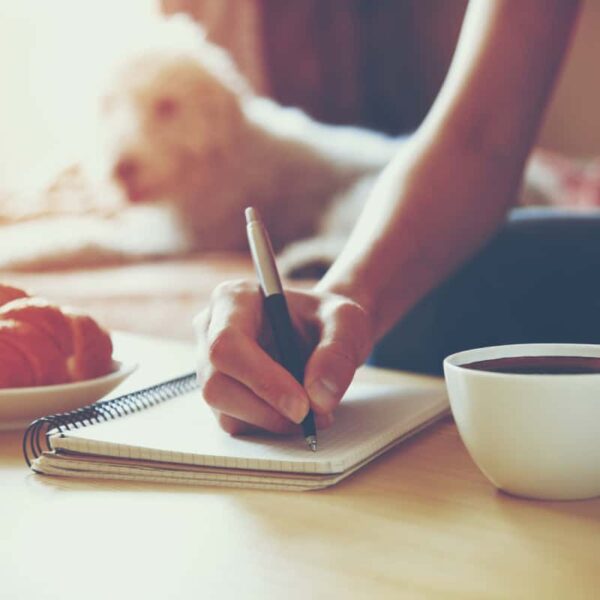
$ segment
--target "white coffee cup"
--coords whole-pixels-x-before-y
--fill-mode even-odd
[[[600,374],[524,374],[502,373],[464,368],[469,363],[506,357],[529,356],[559,356],[600,357],[600,345],[560,344],[525,344],[492,347],[463,351],[447,357],[443,364],[452,412],[461,437],[475,463],[496,487],[512,494],[533,498],[563,500],[588,498],[600,495]]]

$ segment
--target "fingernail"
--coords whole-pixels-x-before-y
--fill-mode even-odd
[[[301,423],[308,411],[308,406],[306,401],[304,398],[296,396],[292,396],[290,397],[285,397],[281,399],[280,404],[281,409],[287,417],[296,423]]]
[[[338,402],[339,398],[339,393],[337,385],[333,382],[324,378],[314,381],[307,389],[308,393],[312,402],[324,412],[331,412]]]

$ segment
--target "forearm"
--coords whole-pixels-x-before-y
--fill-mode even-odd
[[[445,278],[484,243],[501,224],[519,186],[524,163],[532,145],[576,17],[578,2],[567,0],[471,0],[451,69],[440,94],[422,127],[381,176],[344,251],[317,288],[342,293],[358,301],[371,315],[376,336],[380,336],[427,292]]]

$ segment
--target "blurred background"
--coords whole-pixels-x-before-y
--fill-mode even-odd
[[[86,207],[86,194],[94,202],[94,190],[78,177],[83,156],[95,148],[93,113],[102,81],[115,58],[126,56],[128,48],[147,23],[165,13],[186,12],[204,24],[212,40],[226,47],[259,93],[270,95],[284,103],[300,106],[316,117],[328,122],[360,124],[392,133],[408,132],[417,127],[439,90],[450,61],[467,2],[459,0],[0,0],[1,79],[0,132],[0,268],[6,281],[58,302],[67,302],[89,312],[110,328],[191,339],[190,321],[220,280],[249,276],[248,261],[226,257],[204,257],[91,269],[83,268],[53,272],[37,265],[41,250],[63,241],[63,227],[53,239],[48,229],[27,229],[29,223],[13,224],[14,210],[35,215],[35,204],[56,203],[62,216],[65,205]],[[600,156],[600,79],[597,72],[600,55],[600,0],[587,0],[573,46],[538,141],[545,147],[572,157]],[[591,183],[584,204],[600,205],[600,161],[592,161]],[[570,160],[558,161],[559,179],[569,185],[588,176],[577,167],[574,178]],[[573,190],[552,179],[558,203],[577,203]],[[557,167],[556,154],[550,164]],[[31,256],[23,264],[23,253]]]
[[[122,53],[145,21],[162,13],[187,12],[205,24],[212,39],[228,48],[258,91],[272,96],[284,103],[301,106],[317,118],[331,122],[360,124],[393,133],[413,130],[426,113],[443,80],[454,47],[467,2],[463,0],[245,0],[55,0],[0,0],[2,99],[0,114],[0,190],[35,188],[49,180],[63,166],[78,160],[85,146],[93,148],[92,109],[104,70]],[[600,56],[600,0],[586,1],[579,30],[540,137],[540,145],[574,156],[599,155],[600,144],[598,60]]]
[[[0,71],[2,79],[2,100],[0,112],[0,189],[35,188],[53,176],[59,168],[79,158],[83,146],[89,144],[93,135],[92,115],[101,76],[138,22],[159,13],[156,0],[100,0],[81,2],[77,0],[18,0],[0,0],[0,34],[3,50],[0,54]]]

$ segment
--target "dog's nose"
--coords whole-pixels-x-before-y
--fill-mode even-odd
[[[135,159],[129,158],[122,158],[116,165],[114,169],[114,174],[115,178],[122,181],[126,183],[131,182],[136,176],[138,172],[139,168],[138,164]]]

